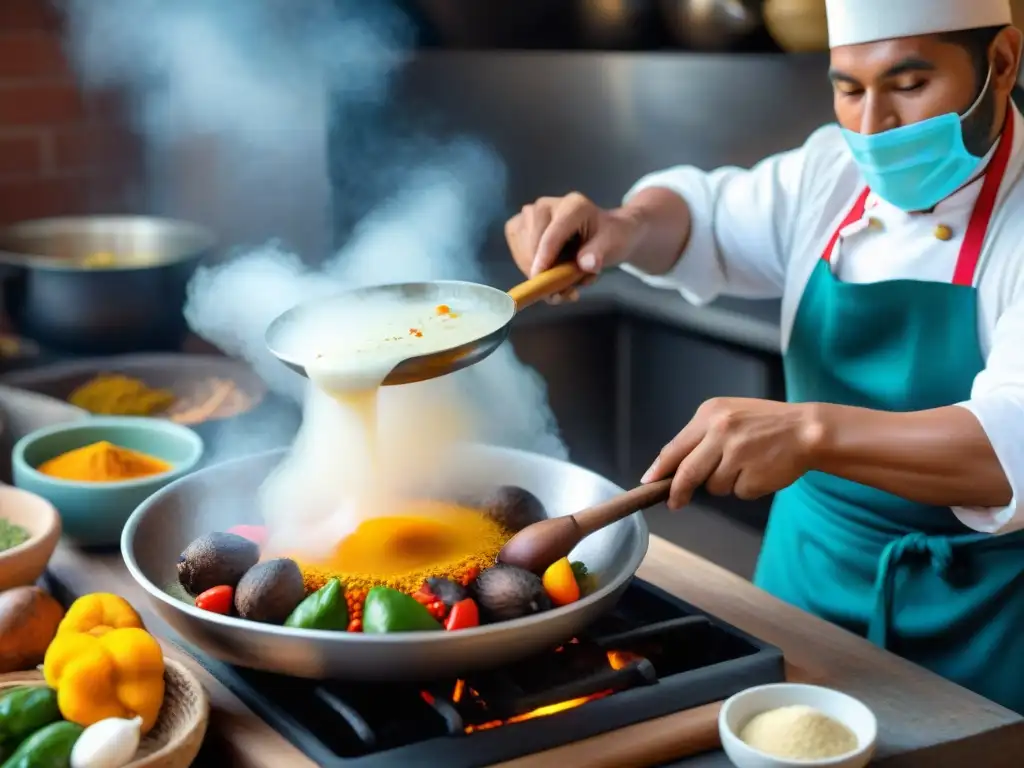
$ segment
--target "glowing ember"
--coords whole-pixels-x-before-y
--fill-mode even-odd
[[[497,720],[473,726],[466,726],[464,730],[468,734],[478,731],[488,730],[502,726],[548,716],[578,707],[589,702],[610,695],[613,691],[609,690],[588,696],[540,707],[524,714],[516,715],[504,720]]]
[[[464,731],[468,734],[479,731],[490,730],[499,727],[552,715],[576,708],[590,702],[608,696],[616,691],[608,689],[586,696],[542,706],[528,712],[512,716],[505,719],[498,719],[474,725],[465,726]],[[628,651],[607,651],[607,660],[610,667],[615,670],[620,670],[639,661],[643,658]],[[465,680],[459,679],[455,683],[451,696],[451,702],[457,705],[465,699],[467,694],[474,699],[480,700],[482,706],[487,707],[478,692],[466,684]],[[423,692],[422,696],[427,703],[432,703],[434,699],[429,693]],[[575,638],[566,644],[575,644],[580,642]],[[560,646],[555,652],[561,651],[565,646]]]

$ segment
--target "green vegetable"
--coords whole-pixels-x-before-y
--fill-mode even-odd
[[[582,596],[591,592],[596,585],[596,577],[589,572],[585,564],[581,561],[572,561],[571,566]]]
[[[285,621],[285,626],[297,628],[346,631],[348,625],[348,611],[343,588],[339,579],[332,578],[321,588],[304,599],[292,612]]]
[[[434,619],[426,608],[409,595],[387,587],[378,586],[371,589],[366,597],[363,610],[363,634],[379,634],[395,632],[441,630],[441,624]]]
[[[47,725],[61,719],[61,715],[58,707],[56,691],[46,686],[27,686],[18,689],[0,699],[0,740],[9,747],[13,747],[33,733]]]
[[[46,726],[22,742],[13,755],[4,762],[0,768],[70,768],[70,756],[75,743],[85,729],[71,722],[59,721]]]
[[[21,526],[12,523],[4,518],[0,518],[0,552],[16,547],[28,540],[30,536],[29,532]]]

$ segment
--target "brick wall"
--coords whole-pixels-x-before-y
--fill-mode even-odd
[[[0,224],[41,216],[82,213],[125,212],[137,208],[143,165],[139,143],[126,126],[125,112],[115,93],[83,93],[77,86],[62,50],[61,20],[46,0],[0,0]]]

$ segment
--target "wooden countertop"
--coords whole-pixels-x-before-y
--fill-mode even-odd
[[[753,635],[781,647],[787,660],[787,676],[791,681],[812,682],[843,690],[865,702],[878,717],[880,731],[877,758],[884,766],[942,768],[1019,766],[1024,752],[1024,718],[874,646],[848,632],[776,600],[743,579],[662,539],[651,537],[650,550],[637,575]],[[206,685],[213,706],[208,748],[231,765],[247,768],[305,768],[314,764],[257,717],[195,662],[168,641],[167,653],[189,665]],[[667,764],[677,754],[672,715],[513,762],[516,768],[561,768],[566,765],[606,768]],[[140,611],[151,630],[159,636],[171,637],[170,629],[149,610],[145,592],[131,579],[118,553],[90,555],[62,543],[50,563],[51,576],[75,594],[104,591],[124,594]],[[697,757],[694,764],[711,765]]]

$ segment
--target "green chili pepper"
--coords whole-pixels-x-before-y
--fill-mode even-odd
[[[33,733],[51,723],[61,719],[56,692],[47,686],[24,686],[16,689],[0,699],[0,738],[6,745],[16,745]]]
[[[349,619],[343,588],[339,579],[333,577],[323,587],[306,597],[293,611],[285,621],[285,626],[297,628],[346,631]]]
[[[441,630],[442,626],[423,605],[407,594],[387,587],[378,586],[371,589],[367,595],[363,610],[363,632],[367,634],[378,634],[396,632]]]
[[[58,721],[50,724],[37,731],[25,740],[0,768],[70,768],[70,756],[75,743],[84,730],[80,725],[65,721]]]

